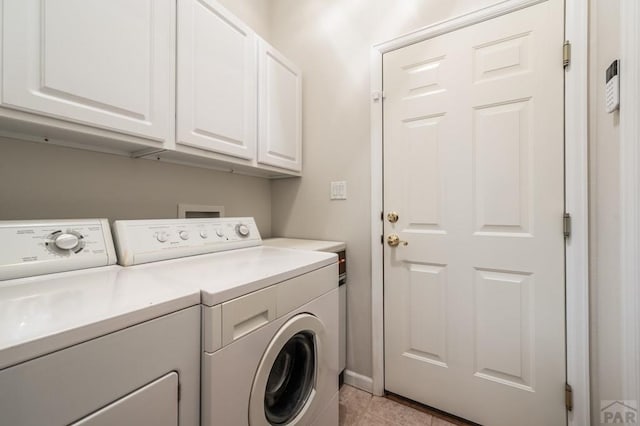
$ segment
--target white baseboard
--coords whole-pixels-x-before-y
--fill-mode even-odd
[[[346,369],[344,371],[344,383],[372,394],[373,388],[373,382],[372,378],[354,372]]]

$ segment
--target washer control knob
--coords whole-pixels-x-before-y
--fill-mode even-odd
[[[188,240],[190,236],[188,231],[184,231],[184,230],[179,232],[179,237],[183,240]]]
[[[204,230],[200,232],[200,236],[203,240],[204,239],[208,238],[208,232]]]
[[[248,226],[244,224],[240,224],[236,225],[236,231],[241,237],[245,237],[249,236],[250,232],[250,230]]]
[[[54,243],[57,248],[63,250],[72,250],[78,247],[79,243],[79,239],[76,235],[69,233],[62,233],[55,238]]]
[[[218,228],[217,230],[216,228],[216,235],[219,237],[224,237],[224,231],[222,229]]]
[[[169,237],[167,233],[163,232],[159,232],[156,236],[158,242],[163,243],[167,241]]]

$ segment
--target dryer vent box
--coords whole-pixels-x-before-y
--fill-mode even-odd
[[[224,217],[224,206],[197,205],[193,204],[187,204],[179,203],[178,206],[178,218],[184,218],[188,219],[195,218],[217,218]]]

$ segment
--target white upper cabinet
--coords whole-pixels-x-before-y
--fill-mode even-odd
[[[178,0],[178,78],[177,144],[250,160],[255,158],[257,94],[256,36],[252,30],[213,0]]]
[[[175,80],[175,0],[75,0],[53,1],[31,0],[3,0],[2,23],[2,107],[13,109],[149,139],[174,142]]]
[[[258,163],[300,172],[302,167],[301,88],[301,71],[266,42],[259,40],[259,115]]]

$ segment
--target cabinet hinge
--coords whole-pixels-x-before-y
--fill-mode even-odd
[[[566,40],[563,45],[563,64],[564,68],[566,68],[570,65],[571,59],[571,45],[570,41]]]
[[[182,393],[181,391],[182,387],[181,389],[181,384],[178,384],[177,393],[177,397],[179,402],[181,399],[181,393]]]
[[[568,213],[564,213],[563,218],[563,233],[565,238],[570,238],[571,234],[571,224],[572,226],[571,215]]]
[[[573,393],[571,385],[570,386],[567,382],[565,385],[565,402],[566,410],[568,411],[572,411],[573,407]]]
[[[380,216],[380,220],[383,221],[384,221],[384,212],[381,212]]]
[[[381,244],[384,244],[384,236],[382,235],[381,234],[380,239]]]

